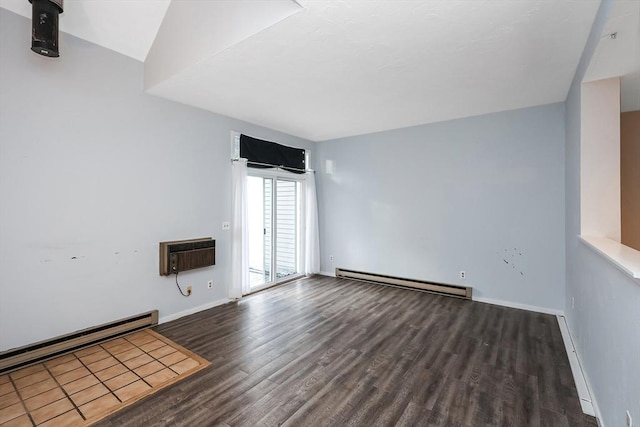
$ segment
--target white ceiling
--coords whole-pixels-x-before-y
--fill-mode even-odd
[[[564,101],[600,2],[596,0],[491,0],[374,1],[368,0],[300,0],[301,11],[250,37],[181,71],[163,82],[147,88],[149,93],[317,141],[530,106]]]
[[[614,77],[621,76],[621,112],[640,110],[640,0],[615,0],[612,5],[609,16],[602,33],[600,39],[583,80],[585,82]],[[615,38],[610,37],[615,32]]]
[[[291,0],[174,0],[170,8],[168,0],[66,0],[60,29],[142,61],[149,55],[145,68],[149,93],[317,141],[530,106],[564,101],[598,7],[601,0],[385,0],[298,0],[301,9]],[[269,4],[281,9],[262,20],[228,9],[231,2],[245,11]],[[30,17],[30,6],[27,0],[0,0],[0,6]],[[198,25],[191,14],[183,13],[187,3],[208,10],[197,19],[212,19],[217,25]],[[220,42],[213,42],[219,24],[242,30]],[[64,45],[59,59],[64,61]],[[202,38],[206,43],[193,44]]]

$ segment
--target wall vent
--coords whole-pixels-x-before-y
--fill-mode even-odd
[[[385,275],[376,274],[336,268],[336,277],[360,280],[375,283],[402,287],[421,290],[470,300],[472,299],[472,288],[464,286],[436,283],[428,282],[420,280],[401,278]]]
[[[160,269],[160,275],[169,275],[188,270],[215,265],[215,241],[210,237],[196,239],[175,241],[160,242],[160,261],[159,265]]]
[[[151,311],[68,334],[19,348],[10,350],[0,353],[0,374],[4,373],[47,360],[89,346],[114,338],[157,325],[158,321],[158,310]]]

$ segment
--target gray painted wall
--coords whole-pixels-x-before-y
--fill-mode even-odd
[[[474,287],[474,297],[490,299],[553,310],[564,309],[564,108],[562,104],[554,104],[318,143],[316,153],[320,218],[322,271],[329,272],[338,267],[446,283],[467,283]],[[333,162],[335,173],[327,173],[326,161]],[[467,280],[459,279],[459,270],[466,270]]]
[[[43,58],[30,51],[30,20],[0,9],[0,351],[156,308],[164,318],[227,298],[231,235],[221,230],[221,222],[231,220],[230,130],[234,130],[309,149],[310,142],[143,94],[143,63],[62,33],[60,59]],[[210,236],[217,240],[217,266],[179,274],[182,285],[193,285],[193,295],[187,299],[179,295],[173,279],[158,275],[158,241]],[[214,290],[206,289],[209,278],[214,280]]]
[[[635,424],[640,422],[640,282],[623,273],[613,265],[579,241],[580,221],[580,84],[603,30],[612,1],[604,0],[601,5],[566,102],[566,253],[567,257],[566,316],[571,333],[584,370],[600,411],[602,423],[608,427],[625,425],[625,411],[629,409]],[[575,304],[573,309],[570,305],[573,297]]]

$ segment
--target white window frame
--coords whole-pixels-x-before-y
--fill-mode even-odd
[[[273,200],[275,201],[277,197],[277,180],[295,182],[299,184],[298,189],[298,207],[297,241],[298,247],[297,254],[296,267],[298,274],[277,280],[276,269],[272,268],[272,281],[261,286],[251,288],[252,293],[289,281],[304,277],[304,254],[306,245],[305,238],[305,206],[306,204],[304,187],[306,179],[306,174],[296,174],[278,168],[272,169],[248,168],[248,175],[253,177],[268,178],[273,180]],[[272,242],[273,246],[277,240],[277,210],[274,202],[272,207],[273,211],[271,217]],[[272,266],[277,266],[277,250],[272,250]]]

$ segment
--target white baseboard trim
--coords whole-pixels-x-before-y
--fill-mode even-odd
[[[332,277],[336,277],[335,274],[335,272],[330,272],[320,271],[318,274],[320,275]]]
[[[179,312],[165,316],[160,316],[158,323],[161,324],[171,321],[176,320],[183,317],[221,305],[225,304],[233,300],[226,298],[211,302],[189,309]]]
[[[576,386],[582,410],[586,414],[596,417],[599,427],[605,427],[599,408],[590,387],[586,376],[582,368],[579,355],[574,345],[566,319],[564,315],[558,315],[557,317],[560,328]]]
[[[475,295],[472,299],[473,301],[485,303],[507,307],[520,309],[547,314],[556,315],[564,315],[563,311],[549,308],[530,305],[495,299],[480,297],[475,297]]]

